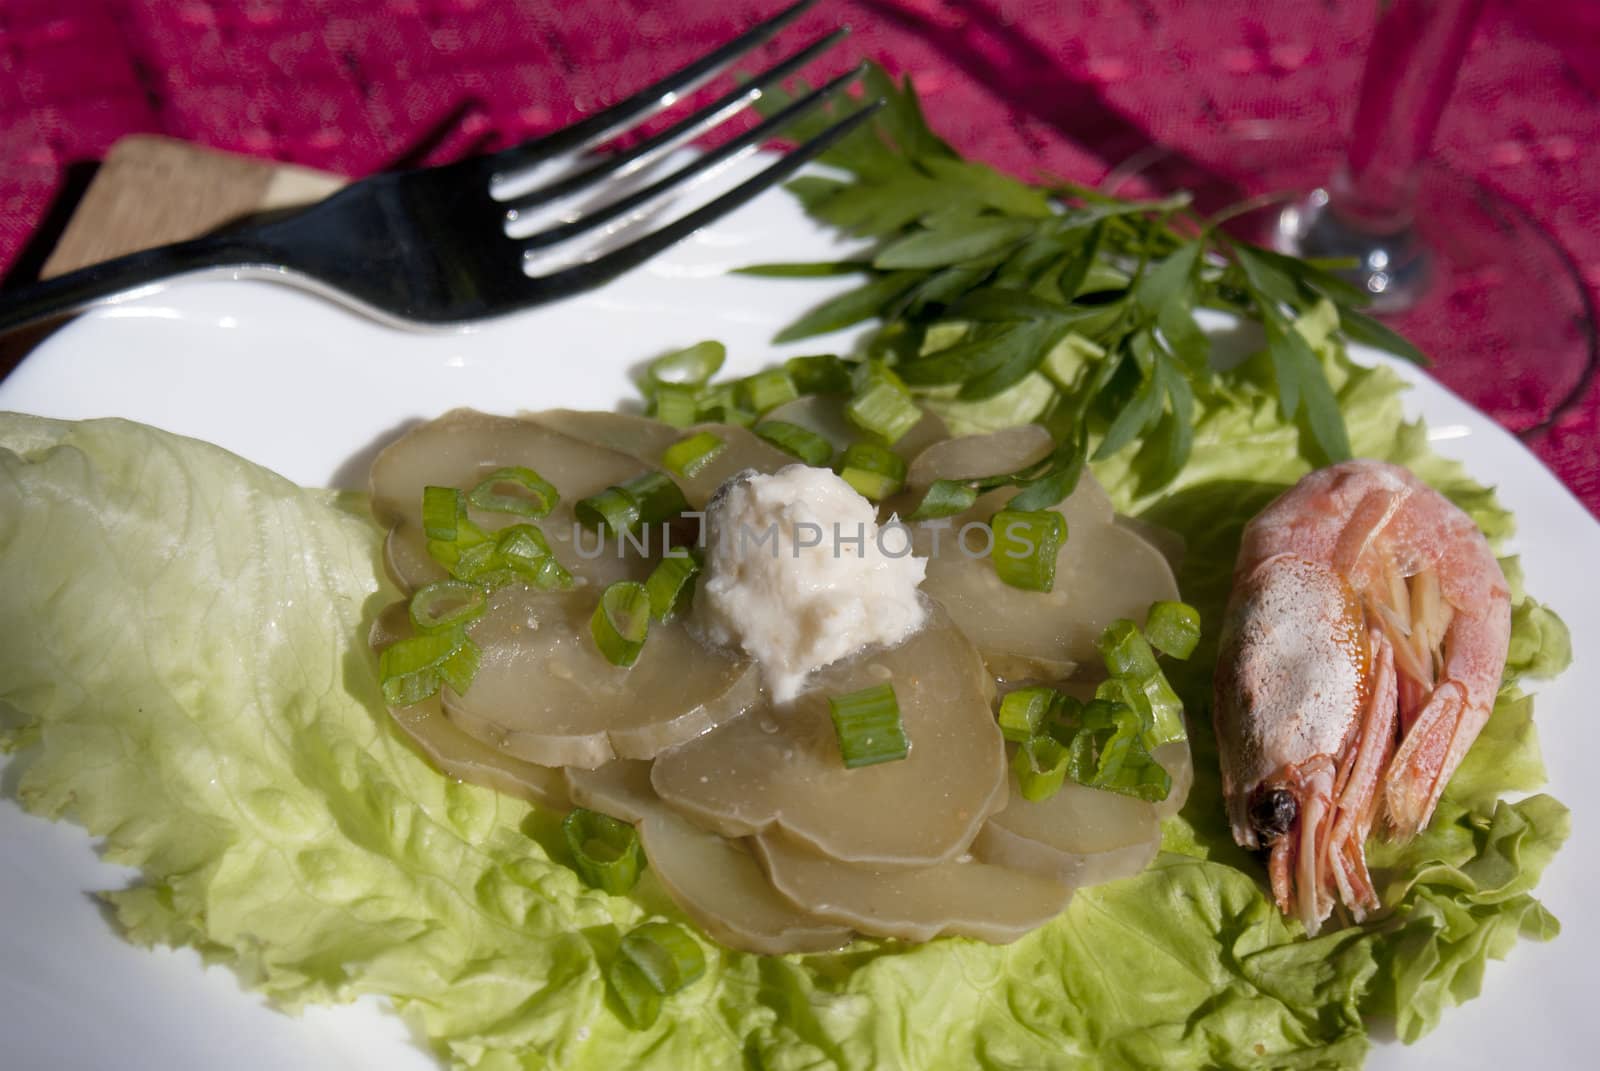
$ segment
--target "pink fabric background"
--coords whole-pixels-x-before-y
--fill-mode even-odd
[[[124,133],[160,132],[212,146],[357,175],[403,161],[434,163],[550,130],[677,66],[781,6],[778,0],[0,0],[0,271],[19,260],[76,162],[96,159]],[[964,151],[1022,175],[1051,172],[1090,182],[1152,142],[1174,149],[1154,176],[1259,190],[1260,174],[1242,174],[1236,139],[1266,121],[1286,143],[1334,144],[1349,123],[1377,0],[967,0],[825,0],[777,43],[778,51],[845,21],[857,32],[819,74],[866,54],[915,79],[937,128]],[[1551,233],[1600,301],[1600,56],[1600,5],[1591,0],[1490,1],[1435,144],[1438,159],[1514,202]],[[1541,279],[1504,279],[1417,338],[1436,359],[1436,375],[1515,429],[1535,423],[1543,384],[1539,354],[1470,345],[1484,301],[1539,302]],[[1600,386],[1553,429],[1530,444],[1593,511],[1600,515]]]

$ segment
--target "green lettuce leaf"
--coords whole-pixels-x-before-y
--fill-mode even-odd
[[[1374,860],[1397,911],[1375,924],[1307,939],[1264,898],[1259,862],[1234,848],[1223,824],[1205,710],[1205,650],[1184,667],[1200,775],[1188,809],[1166,829],[1168,852],[1144,875],[1080,892],[1063,916],[1008,947],[950,938],[918,946],[863,942],[832,956],[754,957],[707,946],[707,975],[671,1000],[651,1031],[627,1029],[607,997],[602,975],[622,933],[649,916],[682,921],[649,873],[627,899],[585,889],[565,863],[555,815],[436,774],[393,730],[378,698],[363,630],[394,595],[381,575],[379,534],[356,499],[303,490],[220,449],[117,420],[67,424],[6,414],[0,423],[0,708],[13,711],[0,736],[26,766],[16,791],[33,812],[72,818],[103,839],[106,857],[141,869],[141,883],[105,894],[126,936],[143,944],[191,945],[284,1007],[386,994],[450,1065],[474,1068],[924,1068],[1357,1067],[1368,1046],[1363,1016],[1390,1014],[1408,1040],[1432,1026],[1443,1006],[1474,994],[1484,961],[1520,936],[1551,937],[1556,925],[1528,894],[1565,831],[1565,812],[1544,796],[1505,806],[1496,797],[1542,779],[1529,702],[1512,683],[1424,838]],[[1183,590],[1215,620],[1242,520],[1297,474],[1296,433],[1244,396],[1207,400],[1191,465],[1175,487],[1138,503],[1146,515],[1190,536]],[[1352,401],[1351,434],[1429,463],[1400,422],[1388,373],[1345,372]],[[1518,665],[1553,670],[1561,660],[1559,624],[1530,610],[1517,616]],[[1454,495],[1496,508],[1457,472],[1435,467]],[[1102,473],[1127,506],[1135,503],[1138,473]]]
[[[71,425],[11,416],[0,427],[0,698],[27,719],[9,741],[32,744],[17,792],[27,809],[46,816],[69,815],[103,840],[106,858],[141,869],[144,882],[105,895],[121,927],[138,943],[194,946],[285,1007],[385,992],[461,1065],[487,1067],[486,1054],[524,1049],[561,1066],[575,1061],[581,1024],[608,1021],[595,944],[643,909],[584,890],[568,867],[551,861],[543,819],[522,803],[441,777],[403,743],[382,716],[371,662],[358,641],[364,618],[386,597],[374,554],[376,534],[360,503],[306,491],[218,449],[115,420]]]

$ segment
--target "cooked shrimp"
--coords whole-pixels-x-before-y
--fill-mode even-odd
[[[1483,535],[1469,517],[1402,467],[1358,459],[1313,472],[1272,503],[1245,528],[1221,639],[1215,709],[1223,786],[1235,840],[1245,848],[1269,847],[1269,873],[1276,902],[1314,933],[1339,899],[1357,919],[1380,904],[1365,863],[1363,844],[1380,816],[1395,839],[1408,840],[1427,824],[1446,784],[1491,713],[1509,647],[1510,605],[1508,585]]]

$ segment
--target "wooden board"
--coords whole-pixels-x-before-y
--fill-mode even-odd
[[[345,183],[340,177],[317,171],[226,153],[155,135],[134,135],[120,140],[111,148],[39,274],[45,278],[138,250],[198,236],[254,213],[309,203],[327,196]]]
[[[346,180],[327,173],[222,152],[155,135],[133,135],[114,143],[39,270],[40,277],[48,278],[116,256],[198,236],[254,213],[312,203],[340,188]],[[0,379],[11,372],[35,347],[67,321],[56,321],[0,335]]]

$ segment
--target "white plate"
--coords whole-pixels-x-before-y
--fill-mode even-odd
[[[725,267],[762,261],[837,255],[783,195],[773,193],[643,269],[592,295],[459,334],[410,335],[373,324],[317,299],[272,284],[237,281],[186,284],[89,314],[51,338],[0,386],[0,407],[62,418],[126,417],[215,442],[302,483],[361,487],[372,451],[404,424],[463,404],[498,411],[555,406],[610,408],[631,394],[628,369],[659,352],[713,336],[728,343],[735,370],[751,370],[786,352],[768,344],[775,330],[828,291],[825,283],[724,276]],[[0,1032],[9,1068],[340,1068],[427,1069],[434,1064],[375,1002],[284,1018],[240,990],[225,969],[203,969],[193,952],[140,952],[117,939],[86,893],[125,884],[131,873],[97,861],[89,838],[75,826],[33,820],[8,801],[0,803]],[[1600,527],[1542,465],[1492,422],[1412,369],[1399,368],[1416,386],[1409,407],[1429,420],[1438,449],[1467,463],[1518,514],[1528,588],[1563,614],[1580,659],[1561,680],[1544,688],[1537,707],[1553,792],[1576,812],[1573,837],[1538,891],[1566,928],[1552,945],[1519,944],[1508,962],[1490,965],[1483,995],[1414,1049],[1381,1044],[1370,1067],[1580,1067],[1600,1051],[1600,1018],[1592,1009],[1600,926],[1580,888],[1581,877],[1599,872],[1600,726],[1591,705],[1600,688],[1600,660],[1582,657],[1600,642]]]

